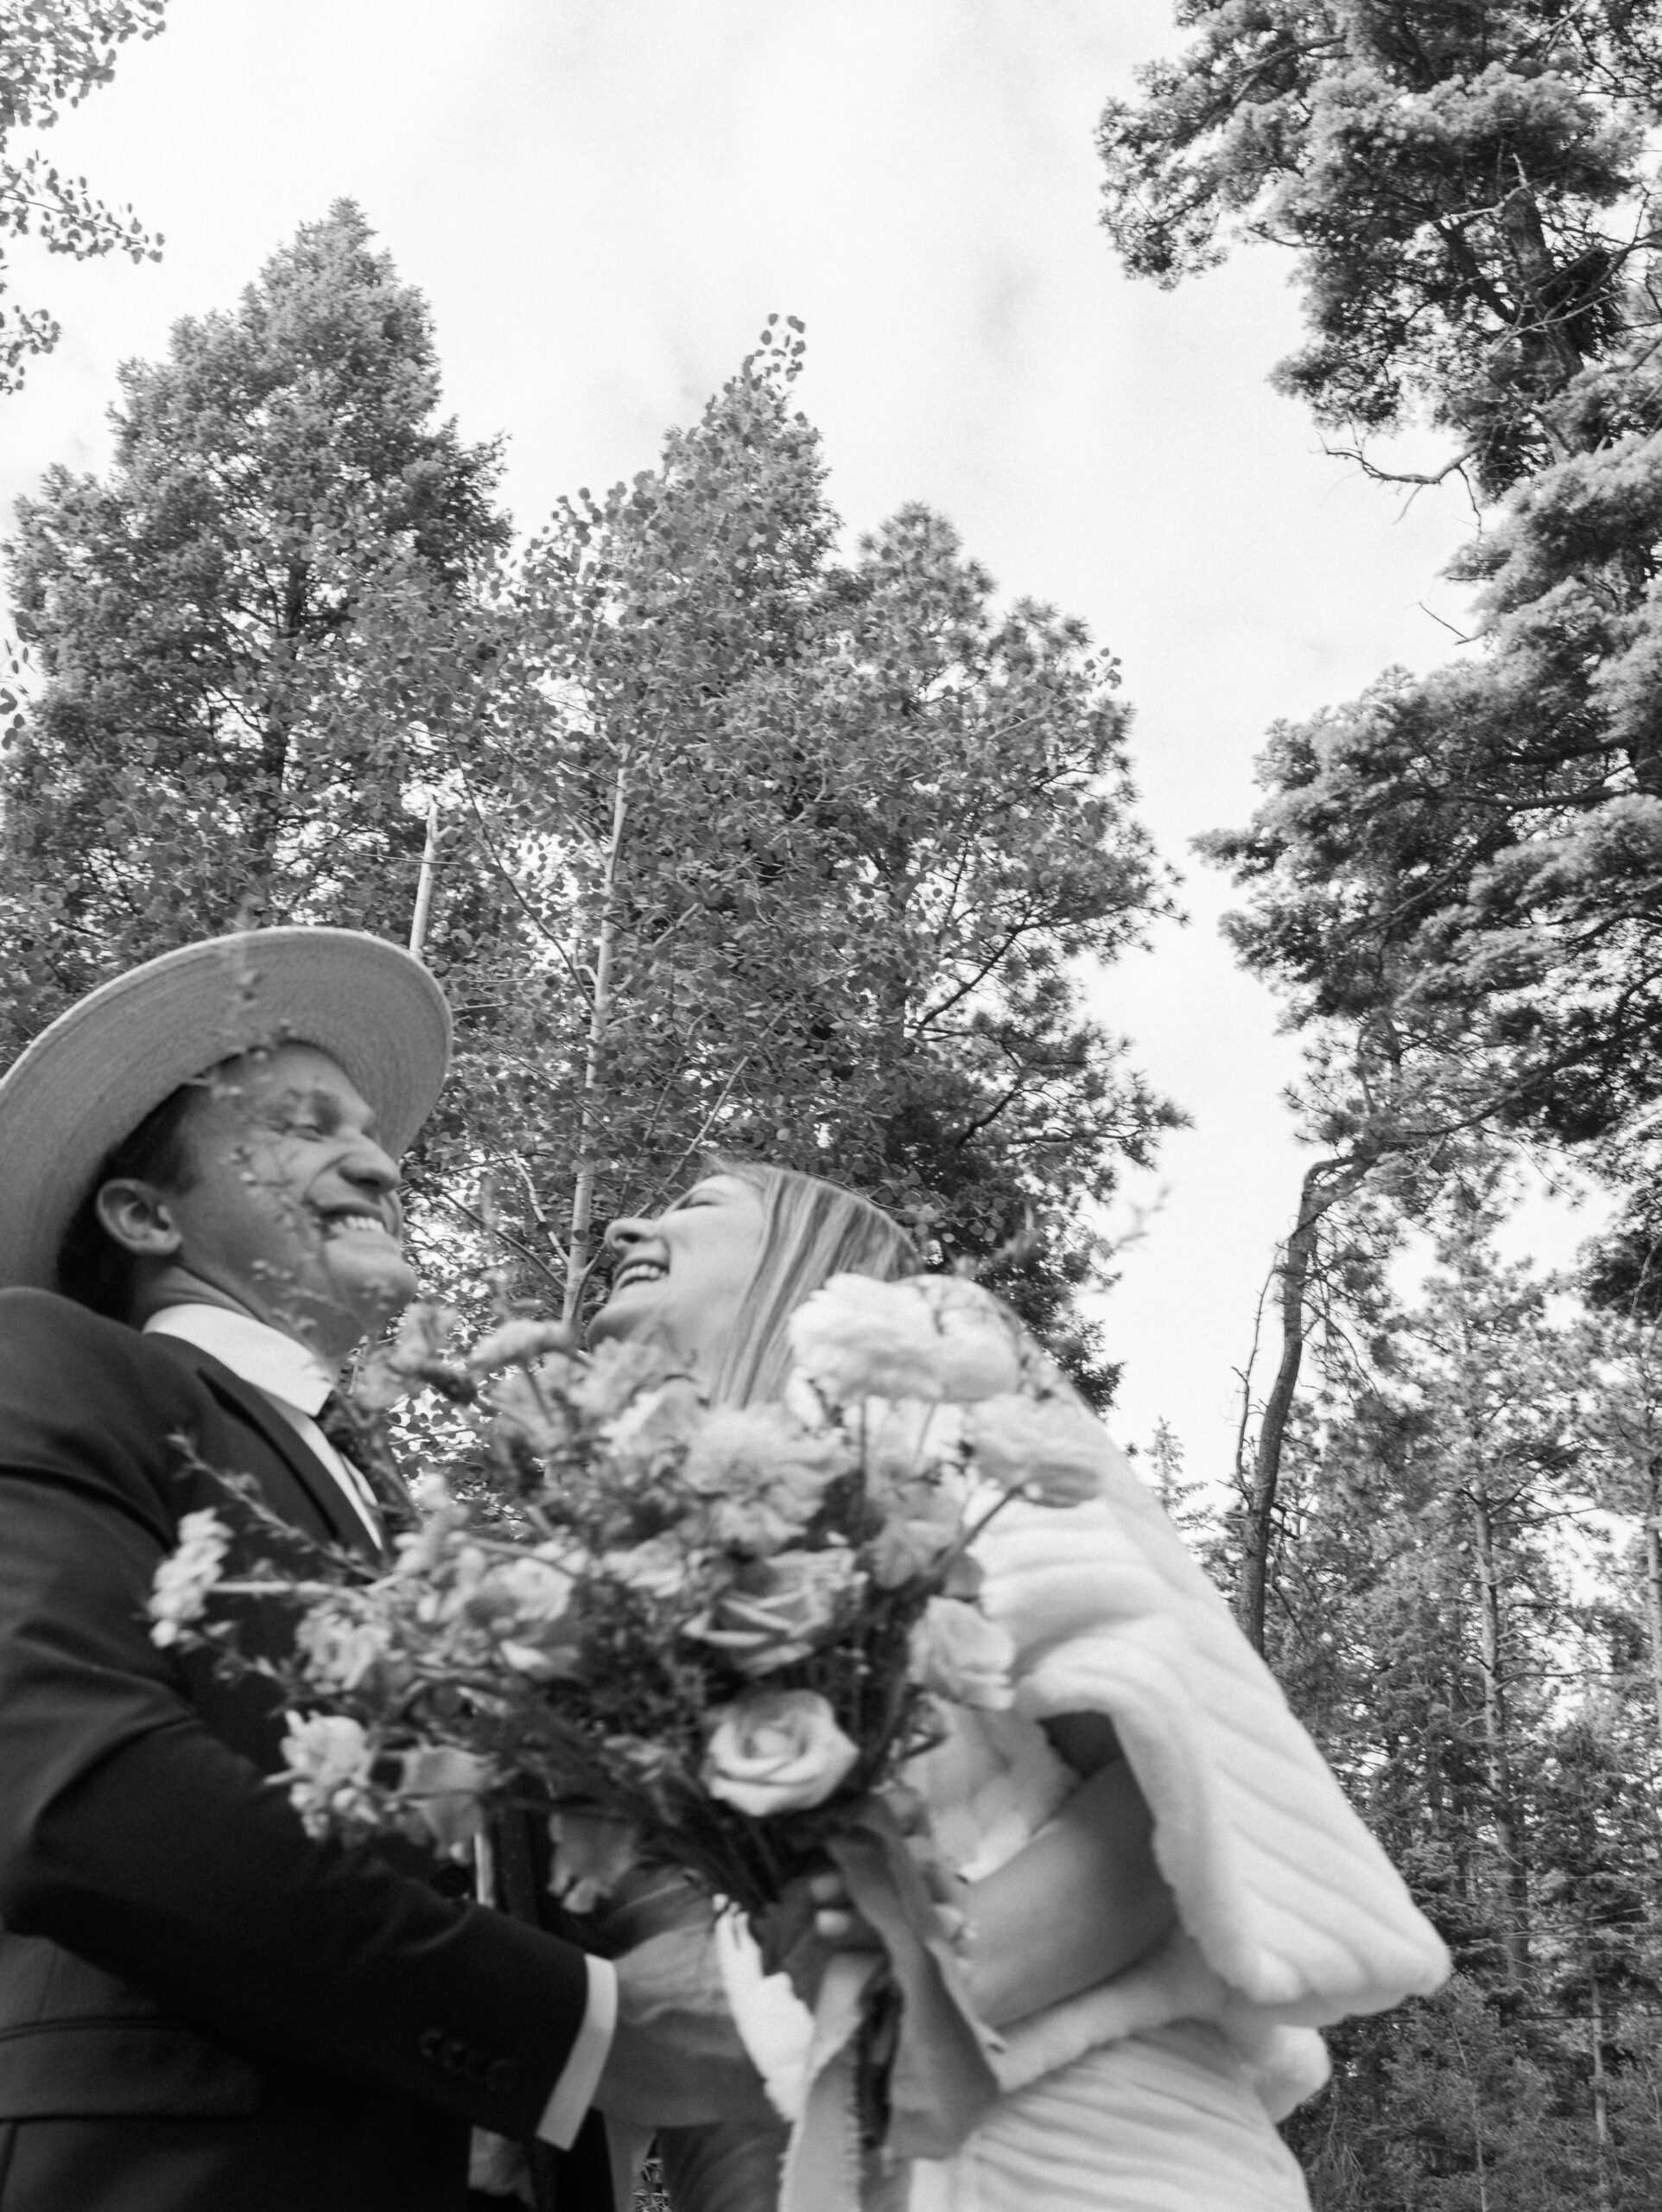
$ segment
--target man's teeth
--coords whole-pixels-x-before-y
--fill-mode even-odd
[[[330,1224],[330,1233],[336,1236],[352,1234],[365,1234],[385,1237],[390,1234],[384,1224],[377,1218],[364,1215],[346,1215],[333,1217]]]

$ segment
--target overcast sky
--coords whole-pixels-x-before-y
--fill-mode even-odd
[[[54,133],[53,156],[167,236],[160,265],[17,261],[16,296],[54,308],[66,337],[19,397],[0,402],[0,495],[5,507],[51,463],[103,467],[117,363],[162,353],[174,318],[227,305],[296,226],[351,195],[434,309],[448,405],[469,437],[507,435],[507,501],[528,528],[565,492],[651,467],[664,428],[692,418],[776,310],[806,321],[810,350],[801,402],[824,435],[833,499],[852,532],[918,498],[945,512],[1005,592],[1042,596],[1082,617],[1122,663],[1145,816],[1167,857],[1183,869],[1189,920],[1094,984],[1093,1001],[1194,1122],[1128,1197],[1165,1196],[1105,1306],[1114,1353],[1126,1362],[1120,1427],[1134,1441],[1168,1418],[1202,1477],[1224,1472],[1255,1300],[1294,1201],[1301,1160],[1279,1094],[1298,1065],[1266,992],[1236,972],[1215,929],[1228,889],[1188,855],[1196,833],[1243,819],[1266,727],[1353,695],[1392,662],[1430,666],[1454,645],[1420,602],[1459,613],[1437,572],[1470,526],[1459,492],[1427,493],[1408,507],[1324,456],[1309,419],[1265,381],[1298,336],[1289,258],[1260,247],[1172,295],[1125,280],[1098,226],[1093,128],[1104,99],[1173,41],[1169,0],[174,0],[163,37],[122,54],[116,79]]]

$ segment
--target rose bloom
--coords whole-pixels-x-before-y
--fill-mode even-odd
[[[1018,1325],[989,1295],[958,1277],[917,1277],[891,1283],[849,1274],[834,1276],[791,1314],[788,1327],[796,1363],[828,1399],[839,1405],[867,1396],[968,1402],[1013,1389],[1020,1376]]]
[[[829,1703],[816,1692],[799,1691],[756,1691],[719,1712],[707,1748],[701,1778],[710,1795],[756,1818],[814,1808],[832,1796],[858,1761],[858,1748],[840,1728]]]
[[[566,1567],[539,1556],[523,1555],[492,1568],[479,1592],[479,1599],[507,1605],[520,1626],[542,1627],[561,1620],[568,1608],[575,1580]]]
[[[606,1573],[648,1599],[673,1600],[687,1588],[690,1566],[688,1548],[674,1533],[665,1533],[631,1547],[613,1549],[603,1554],[600,1563]]]
[[[1066,1396],[1038,1400],[1011,1393],[986,1401],[974,1408],[967,1421],[967,1440],[979,1471],[999,1486],[1047,1505],[1064,1508],[1099,1497],[1113,1459],[1113,1446],[1096,1419],[1083,1405]]]
[[[1014,1696],[1011,1676],[1016,1656],[1015,1644],[1006,1631],[972,1605],[950,1598],[932,1598],[913,1630],[910,1652],[913,1676],[926,1688],[957,1704],[985,1710],[1008,1708]]]
[[[769,1560],[750,1563],[708,1610],[689,1624],[684,1632],[723,1651],[741,1672],[759,1675],[804,1658],[833,1631],[863,1580],[850,1552],[835,1549],[821,1552],[780,1553]]]
[[[492,1777],[487,1762],[464,1749],[447,1744],[420,1747],[403,1755],[401,1790],[419,1827],[447,1856],[466,1858],[482,1826],[479,1796]]]
[[[547,1681],[574,1673],[576,1631],[568,1617],[576,1577],[564,1562],[536,1554],[524,1554],[488,1568],[467,1597],[466,1611],[496,1638],[500,1657],[510,1668],[535,1680]]]

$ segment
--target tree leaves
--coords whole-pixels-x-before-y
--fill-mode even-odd
[[[72,107],[113,75],[115,48],[132,37],[148,41],[161,32],[166,0],[5,0],[0,6],[0,238],[36,236],[47,251],[85,259],[119,251],[136,262],[159,258],[162,239],[145,232],[129,207],[117,213],[91,194],[85,178],[68,178],[37,150],[15,156],[10,143],[18,131],[49,129],[65,105]],[[28,359],[52,350],[60,332],[47,311],[0,306],[0,394],[19,388]],[[0,245],[0,298],[6,289],[6,254]]]

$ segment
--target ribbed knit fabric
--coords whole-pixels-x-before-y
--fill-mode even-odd
[[[1299,2169],[1267,2120],[1235,2056],[1218,2030],[1188,2022],[1096,2050],[999,2102],[955,2160],[914,2165],[909,2212],[1309,2212],[1309,2199]]]

